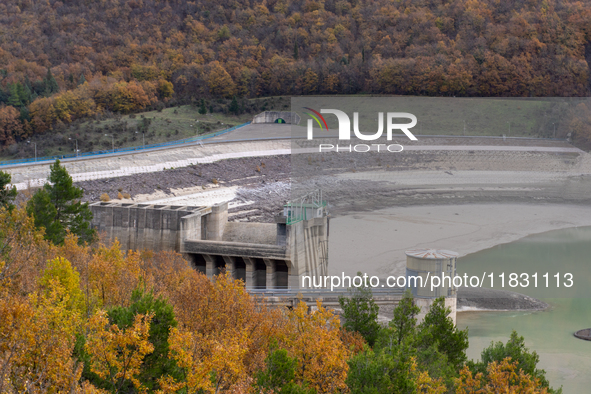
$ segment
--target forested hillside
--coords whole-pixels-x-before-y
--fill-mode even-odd
[[[590,3],[570,0],[423,0],[319,0],[313,1],[261,0],[129,0],[73,1],[4,0],[0,5],[0,145],[8,145],[37,133],[43,133],[60,123],[67,123],[106,111],[124,113],[135,112],[150,107],[192,102],[204,98],[258,97],[276,95],[377,93],[390,94],[480,96],[587,96],[589,91],[589,68],[586,58],[591,57]]]

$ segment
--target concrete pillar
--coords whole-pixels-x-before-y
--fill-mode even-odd
[[[246,288],[253,288],[254,284],[255,265],[254,261],[250,258],[246,257],[242,258],[244,259],[246,267],[246,271],[245,284]]]
[[[210,214],[206,215],[206,239],[208,240],[221,241],[223,237],[223,233],[228,219],[228,202],[213,205],[212,210]]]
[[[236,279],[234,269],[235,271],[235,257],[231,256],[222,256],[225,262],[226,270],[226,272],[230,274],[233,279]]]
[[[215,260],[213,256],[204,254],[203,256],[205,260],[206,264],[206,275],[208,278],[212,278],[216,273]]]
[[[287,260],[286,259],[286,263],[288,268],[288,288],[291,289],[299,289],[300,287],[300,278],[297,271],[296,270],[291,261]]]
[[[269,289],[274,289],[277,287],[276,284],[276,265],[275,261],[270,259],[265,258],[262,260],[264,260],[266,267],[266,288]]]

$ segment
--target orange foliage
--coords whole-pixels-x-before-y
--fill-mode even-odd
[[[36,289],[36,278],[45,266],[45,260],[50,257],[51,250],[49,245],[43,238],[43,232],[36,229],[33,222],[24,209],[20,207],[10,211],[0,209],[0,297],[5,290],[14,293],[30,293]]]
[[[316,310],[309,313],[306,303],[300,302],[288,315],[289,322],[286,328],[286,335],[283,343],[290,355],[296,359],[299,367],[296,371],[296,376],[300,382],[307,381],[319,393],[334,393],[346,389],[345,379],[348,369],[347,360],[350,356],[350,352],[340,338],[340,323],[338,318],[333,312],[322,307],[318,300]]]
[[[538,379],[524,373],[521,369],[516,373],[518,362],[512,362],[509,356],[499,363],[495,361],[491,363],[487,366],[487,375],[485,378],[482,373],[478,373],[474,376],[468,367],[464,367],[460,373],[460,377],[456,379],[456,394],[466,394],[471,393],[475,394],[498,393],[519,393],[544,394],[548,393],[547,389],[541,385]]]
[[[91,357],[90,366],[91,370],[103,379],[111,383],[114,388],[120,389],[126,380],[130,380],[138,391],[146,390],[137,378],[140,372],[140,367],[145,356],[153,352],[154,347],[149,340],[149,331],[152,315],[136,315],[133,325],[122,331],[116,324],[110,324],[105,311],[100,310],[89,319],[87,326],[88,334],[85,349]]]
[[[18,110],[11,106],[4,107],[0,107],[0,145],[9,145],[15,142],[15,138],[22,137],[24,129],[23,128],[23,124],[19,121],[20,113]]]
[[[174,359],[188,370],[188,380],[186,384],[191,392],[200,389],[208,391],[224,389],[250,381],[256,370],[262,367],[271,340],[278,335],[282,322],[280,310],[270,309],[247,294],[241,282],[233,280],[228,274],[220,275],[213,282],[202,274],[190,270],[185,276],[174,279],[175,286],[164,290],[164,293],[175,307],[175,315],[179,323],[179,328],[171,333],[170,343]],[[215,383],[211,383],[208,377],[211,372],[215,375]],[[173,387],[175,383],[169,379],[164,386]]]

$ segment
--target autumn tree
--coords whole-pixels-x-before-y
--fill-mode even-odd
[[[6,146],[14,143],[23,136],[24,131],[22,122],[20,120],[20,112],[15,107],[9,106],[0,107],[0,144]]]
[[[104,310],[100,310],[89,319],[86,328],[88,332],[84,349],[89,355],[89,366],[91,371],[104,381],[104,385],[114,393],[119,392],[129,381],[137,391],[145,390],[145,387],[139,379],[144,358],[155,350],[149,339],[150,322],[153,316],[149,314],[145,315],[139,314],[135,315],[131,327],[121,328],[110,322]]]
[[[224,97],[229,98],[233,96],[235,92],[235,84],[232,78],[224,68],[219,62],[215,61],[210,66],[210,70],[207,78],[208,82],[209,91],[212,95]]]
[[[82,189],[74,186],[72,178],[68,173],[65,167],[61,165],[59,159],[51,166],[48,181],[43,188],[37,191],[27,206],[27,212],[34,217],[36,227],[45,228],[45,238],[55,244],[60,244],[64,242],[67,230],[77,235],[80,242],[90,242],[94,240],[96,231],[90,227],[92,215],[87,203],[81,203],[83,193]]]
[[[561,389],[554,390],[550,386],[545,374],[545,371],[536,367],[539,361],[539,356],[535,351],[531,352],[525,345],[524,336],[519,336],[517,332],[513,330],[509,339],[506,344],[499,341],[495,343],[491,343],[490,346],[484,349],[481,354],[481,360],[477,362],[468,362],[467,364],[472,372],[476,374],[481,373],[485,378],[488,373],[488,366],[494,362],[501,364],[507,358],[511,360],[511,363],[516,365],[516,370],[530,376],[538,381],[541,387],[547,388],[549,393],[561,393]]]
[[[272,339],[277,337],[279,328],[282,321],[280,311],[266,308],[265,305],[251,297],[246,291],[241,281],[234,281],[229,274],[219,275],[213,282],[204,275],[187,268],[182,275],[173,275],[161,292],[175,305],[175,313],[179,326],[171,330],[169,341],[171,358],[186,371],[183,379],[177,379],[171,376],[163,377],[160,383],[163,388],[170,390],[179,390],[183,388],[191,392],[202,390],[207,393],[227,390],[232,387],[250,386],[255,372],[263,367],[267,350]]]
[[[76,312],[79,316],[83,316],[85,311],[85,301],[83,293],[80,286],[80,277],[78,272],[67,259],[60,257],[56,257],[48,262],[42,276],[39,280],[40,291],[41,289],[47,296],[53,287],[53,281],[58,282],[68,296],[68,298],[64,306],[73,312]]]
[[[171,329],[177,326],[172,306],[162,297],[155,297],[152,292],[147,292],[140,285],[132,294],[130,307],[116,307],[108,312],[109,320],[122,329],[126,329],[132,326],[136,315],[151,315],[148,340],[153,345],[153,351],[145,356],[137,379],[149,390],[155,390],[158,386],[157,380],[162,376],[181,377],[181,372],[174,361],[169,358],[169,347],[168,340]]]
[[[82,368],[72,356],[75,342],[75,335],[81,325],[81,312],[72,306],[70,290],[62,285],[62,280],[47,271],[47,282],[41,291],[31,294],[28,298],[20,295],[11,295],[0,297],[0,369],[2,376],[0,383],[1,391],[31,392],[70,391],[78,382]]]
[[[156,98],[153,91],[154,87],[149,84],[142,84],[133,81],[129,82],[121,82],[117,83],[110,89],[109,96],[108,107],[116,112],[127,113],[144,109],[147,106],[155,102]],[[149,86],[149,90],[145,88]]]
[[[527,374],[523,370],[518,368],[519,365],[517,361],[511,361],[511,357],[507,357],[500,362],[494,361],[488,364],[486,370],[486,375],[480,372],[473,374],[466,365],[460,372],[460,377],[456,379],[455,393],[462,394],[477,393],[521,393],[544,394],[549,392],[547,388],[540,383],[539,379],[534,376]]]
[[[323,307],[319,301],[314,312],[309,312],[306,303],[300,302],[288,313],[288,333],[282,345],[297,362],[298,367],[295,372],[296,382],[303,384],[307,382],[318,393],[332,393],[346,388],[345,379],[349,368],[346,361],[349,357],[349,352],[340,339],[340,323],[337,316],[331,311]]]
[[[43,238],[43,232],[35,228],[34,221],[23,208],[18,207],[12,210],[0,209],[0,289],[22,294],[33,292],[36,288],[36,278],[39,272],[43,270],[45,260],[49,253],[49,246]]]
[[[90,311],[99,308],[110,308],[129,305],[133,291],[136,289],[142,279],[143,272],[141,266],[141,260],[139,252],[135,251],[130,251],[126,253],[122,251],[118,242],[114,242],[108,246],[101,243],[95,250],[90,259],[81,270],[83,280],[86,284],[87,303],[90,307]]]

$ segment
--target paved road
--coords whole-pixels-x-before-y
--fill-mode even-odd
[[[296,153],[316,152],[317,148],[310,147],[317,141],[302,140],[301,144],[306,148],[292,150],[293,141],[291,139],[292,126],[288,125],[255,124],[246,126],[223,135],[206,140],[203,144],[197,144],[124,154],[109,155],[81,160],[72,159],[63,161],[75,181],[108,178],[160,171],[169,168],[175,168],[233,158],[281,155]],[[457,137],[436,138],[426,137],[418,143],[403,143],[405,150],[410,151],[497,151],[567,153],[586,154],[582,151],[563,142],[540,140],[509,140],[505,143],[501,138],[482,139],[474,137],[456,140]],[[12,175],[14,183],[19,190],[44,184],[49,173],[49,163],[24,165],[4,169]],[[470,145],[453,145],[456,141],[465,142]],[[485,141],[490,141],[488,145],[482,145]],[[522,145],[527,143],[532,146]]]

